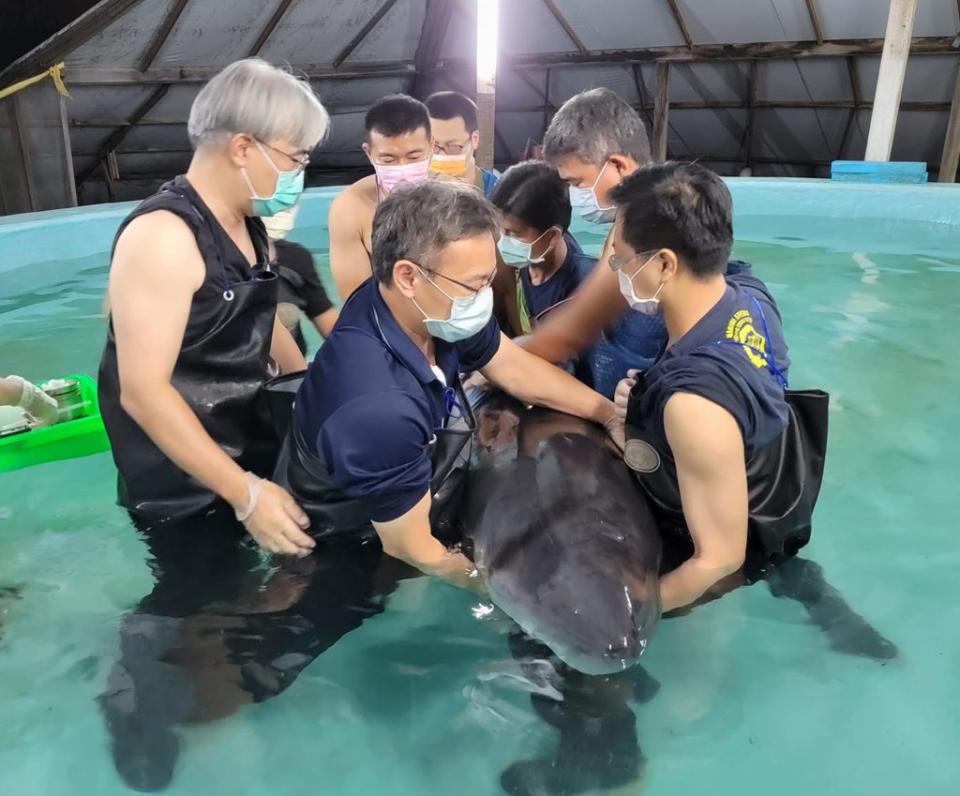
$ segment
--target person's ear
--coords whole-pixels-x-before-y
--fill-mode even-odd
[[[232,136],[228,143],[227,150],[228,156],[232,163],[239,168],[247,166],[251,151],[254,146],[254,139],[246,133],[237,133]]]
[[[475,130],[471,135],[471,143],[474,150],[478,149],[480,137],[479,136],[479,130]]]
[[[361,148],[367,158],[371,160],[370,145],[366,142],[362,142]]]
[[[408,298],[413,296],[415,282],[420,273],[416,266],[410,260],[397,260],[393,267],[393,284],[401,294]]]
[[[616,154],[610,156],[608,160],[617,174],[619,179],[621,180],[636,169],[636,165],[631,157]]]
[[[660,272],[660,281],[665,282],[675,277],[679,266],[677,254],[671,249],[666,248],[660,250],[657,255]]]

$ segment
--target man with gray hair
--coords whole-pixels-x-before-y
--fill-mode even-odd
[[[570,187],[573,215],[578,215],[607,237],[598,265],[568,302],[550,314],[522,344],[529,351],[552,362],[564,362],[584,354],[595,390],[611,397],[618,382],[629,369],[644,369],[652,363],[666,337],[660,317],[632,313],[620,293],[617,275],[608,265],[610,243],[609,236],[616,210],[608,194],[624,178],[651,161],[650,147],[643,121],[630,105],[609,89],[598,88],[582,92],[565,102],[552,119],[543,142],[544,157],[553,164]]]
[[[245,59],[227,66],[198,93],[189,114],[188,131],[195,151],[187,173],[166,183],[123,221],[114,244],[109,285],[110,324],[99,376],[100,406],[119,473],[119,500],[145,528],[219,509],[230,509],[258,544],[270,552],[305,555],[314,544],[305,531],[309,520],[285,490],[261,477],[271,473],[276,454],[276,436],[259,405],[271,355],[283,372],[305,368],[305,362],[287,330],[276,320],[277,279],[268,267],[268,240],[260,218],[291,207],[301,192],[310,152],[325,138],[329,116],[307,82],[260,59]]]
[[[470,586],[473,567],[462,553],[449,550],[431,532],[432,523],[444,514],[454,492],[448,479],[473,433],[472,416],[460,382],[460,372],[479,370],[489,381],[526,403],[542,405],[601,423],[617,435],[612,403],[554,366],[523,351],[502,334],[492,316],[492,289],[500,224],[497,210],[472,187],[456,183],[430,181],[392,191],[379,205],[373,222],[371,261],[374,275],[357,289],[343,307],[337,326],[314,360],[296,398],[293,424],[276,473],[310,514],[314,535],[355,534],[373,528],[387,554],[460,586]]]

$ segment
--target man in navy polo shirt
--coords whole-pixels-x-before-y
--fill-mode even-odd
[[[460,586],[469,586],[473,567],[463,554],[449,550],[431,533],[431,523],[453,498],[448,480],[473,433],[472,417],[458,374],[478,369],[488,380],[524,402],[549,407],[604,424],[617,437],[622,431],[612,403],[554,366],[520,349],[501,333],[492,314],[492,281],[495,273],[499,219],[496,209],[472,188],[460,184],[431,181],[393,191],[377,208],[372,231],[372,278],[359,287],[344,306],[334,332],[316,356],[297,395],[290,437],[278,474],[311,517],[311,534],[319,536],[374,528],[388,554]]]

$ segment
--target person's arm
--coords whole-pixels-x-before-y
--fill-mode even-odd
[[[599,338],[602,332],[616,321],[629,308],[620,292],[616,273],[609,267],[608,260],[611,248],[608,240],[597,264],[590,274],[567,301],[549,313],[521,343],[523,348],[541,358],[554,363],[565,362],[583,353]]]
[[[381,541],[384,552],[407,563],[428,575],[434,575],[457,587],[474,590],[479,588],[481,582],[474,566],[461,552],[448,549],[431,533],[430,522],[431,496],[429,490],[415,506],[403,515],[391,521],[372,523]]]
[[[329,337],[339,317],[339,311],[335,308],[331,308],[313,317],[312,321],[317,330],[323,338]]]
[[[606,427],[616,442],[622,447],[622,425],[616,415],[613,403],[559,368],[525,350],[502,334],[496,355],[479,370],[485,378],[522,402],[542,406],[596,422]]]
[[[339,194],[331,204],[328,217],[330,267],[341,302],[345,301],[358,287],[372,275],[372,269],[368,253],[363,244],[363,229],[362,220],[367,211],[360,199],[348,191]]]
[[[193,297],[204,279],[204,265],[194,237],[182,220],[164,210],[139,217],[128,226],[119,239],[111,266],[109,294],[117,350],[121,405],[165,455],[182,469],[231,504],[238,513],[249,514],[244,524],[256,541],[271,552],[306,554],[315,542],[300,529],[307,527],[307,518],[284,490],[268,481],[258,481],[255,488],[245,473],[208,434],[192,410],[170,381],[179,355]]]
[[[743,440],[739,425],[727,410],[701,396],[678,392],[667,401],[664,411],[664,422],[668,442],[675,460],[684,517],[694,543],[694,555],[660,580],[660,591],[663,613],[693,603],[719,581],[740,569],[744,561],[747,543],[748,495]]]
[[[305,358],[288,329],[280,322],[279,318],[275,316],[270,355],[280,368],[281,374],[288,374],[305,370],[307,366]]]

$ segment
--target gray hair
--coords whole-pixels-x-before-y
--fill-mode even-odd
[[[500,230],[500,217],[498,211],[476,188],[464,184],[433,180],[429,180],[412,186],[403,186],[390,193],[378,206],[373,221],[371,262],[374,276],[380,283],[391,284],[394,264],[401,259],[409,260],[428,270],[432,268],[436,258],[445,246],[451,243],[486,233],[496,238]]]
[[[637,112],[613,91],[605,88],[597,88],[579,93],[565,102],[554,116],[544,137],[543,146],[544,157],[549,160],[572,155],[585,162],[600,166],[612,155],[627,155],[643,166],[651,161],[650,145],[644,124]]]
[[[282,139],[303,150],[312,150],[324,140],[329,129],[329,115],[307,81],[299,79],[289,72],[256,58],[247,58],[228,65],[205,85],[194,100],[189,114],[188,133],[194,147],[228,138],[237,133],[246,133],[263,142]]]

